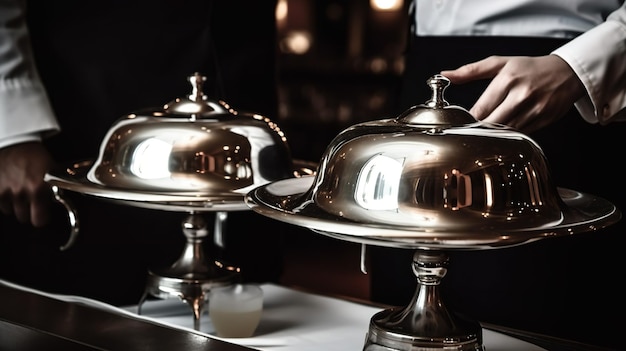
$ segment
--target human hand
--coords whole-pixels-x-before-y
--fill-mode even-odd
[[[470,110],[471,114],[476,118],[488,122],[505,124],[522,131],[529,133],[547,126],[564,116],[577,100],[585,94],[585,89],[582,83],[568,64],[555,54],[537,57],[528,57],[516,56],[512,57],[498,56],[492,56],[482,60],[462,66],[454,70],[446,70],[439,72],[455,84],[461,84],[482,79],[492,79],[488,86]]]
[[[35,227],[41,227],[47,224],[50,218],[49,211],[52,201],[52,194],[49,186],[44,180],[44,176],[54,163],[51,156],[42,143],[38,142],[28,142],[10,146],[0,149],[0,211],[6,215],[15,215],[16,219],[22,223],[30,223]]]

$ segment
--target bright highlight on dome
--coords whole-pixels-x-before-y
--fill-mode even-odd
[[[168,164],[169,156],[172,149],[172,144],[156,138],[150,138],[143,141],[138,145],[133,154],[130,169],[131,172],[138,177],[144,179],[155,179],[166,178],[170,176]]]
[[[357,186],[355,194],[355,201],[361,206],[366,209],[375,210],[396,210],[398,207],[398,197],[399,187],[402,170],[402,162],[384,155],[376,155],[366,162],[361,171],[357,181]]]

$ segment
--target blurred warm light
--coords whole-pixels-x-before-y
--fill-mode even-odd
[[[309,32],[305,31],[291,31],[281,40],[280,47],[281,51],[288,53],[301,55],[307,53],[311,46],[311,36]]]
[[[387,99],[386,95],[382,92],[377,92],[367,98],[367,105],[370,110],[374,111],[378,110],[383,109],[387,100]]]
[[[403,0],[370,0],[370,5],[374,10],[381,11],[392,11],[397,10],[401,8],[403,4]]]
[[[404,73],[405,67],[405,62],[403,57],[401,56],[394,59],[392,67],[395,74],[400,75]]]
[[[371,71],[374,73],[379,73],[377,74],[383,73],[387,70],[388,66],[388,65],[385,59],[378,57],[373,59],[372,59],[369,66]]]
[[[276,7],[275,14],[277,22],[281,23],[285,21],[288,15],[288,7],[287,0],[279,0]]]

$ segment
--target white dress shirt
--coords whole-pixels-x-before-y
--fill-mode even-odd
[[[17,0],[0,0],[0,148],[8,145],[31,140],[38,140],[41,136],[59,131],[60,127],[55,117],[46,92],[37,72],[33,59],[24,14],[25,2]]]
[[[412,29],[416,36],[499,36],[573,38],[570,42],[551,53],[559,56],[569,64],[583,83],[587,91],[587,95],[575,104],[584,119],[591,123],[607,123],[618,120],[626,120],[626,3],[617,0],[459,0],[415,0],[413,5],[415,23]]]
[[[604,22],[609,14],[620,6],[621,1],[616,0],[482,0],[415,0],[415,35],[426,36],[444,35],[449,36],[508,36],[572,38]]]
[[[576,102],[575,106],[587,122],[607,124],[612,121],[626,121],[626,3],[609,16],[607,21],[593,28],[554,51],[553,54],[557,55],[566,61],[575,72],[586,88],[587,96]]]

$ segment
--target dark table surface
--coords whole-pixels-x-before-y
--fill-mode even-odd
[[[39,351],[52,350],[76,351],[91,350],[172,350],[243,351],[252,349],[242,346],[229,343],[202,335],[157,324],[77,303],[61,301],[31,292],[17,289],[0,283],[0,295],[2,299],[0,306],[0,350],[35,350]]]

